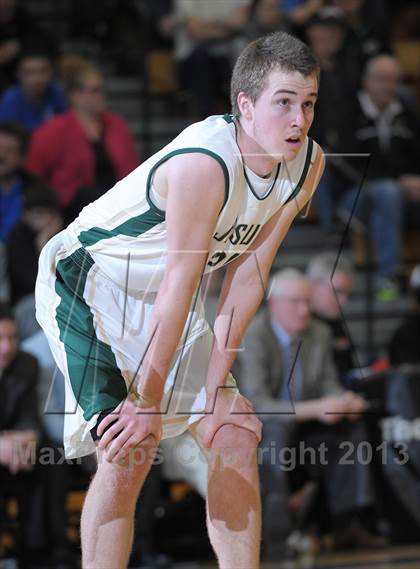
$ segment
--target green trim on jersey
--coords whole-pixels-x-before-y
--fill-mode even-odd
[[[223,171],[225,183],[225,192],[224,203],[221,209],[226,205],[229,195],[229,175],[227,167],[223,159],[217,154],[205,148],[194,147],[190,148],[184,148],[173,151],[161,158],[157,163],[153,165],[148,175],[146,186],[146,199],[150,209],[137,216],[133,217],[111,230],[106,229],[99,227],[93,227],[88,230],[83,231],[78,235],[78,239],[83,247],[93,246],[100,241],[121,235],[133,237],[137,237],[151,229],[165,220],[165,212],[157,207],[152,201],[150,197],[150,193],[152,177],[157,168],[164,162],[174,156],[179,154],[194,153],[202,153],[210,156],[217,160]]]
[[[228,124],[233,123],[234,123],[235,119],[235,117],[231,114],[227,113],[222,116],[222,117]]]
[[[56,319],[60,332],[59,336],[66,352],[68,372],[74,395],[83,412],[84,420],[89,421],[95,414],[104,410],[115,408],[127,395],[126,384],[122,376],[110,346],[98,339],[95,332],[92,313],[83,296],[86,283],[87,275],[94,263],[93,259],[87,251],[81,248],[68,257],[59,261],[56,270],[55,290],[61,300],[56,310]]]
[[[312,139],[308,137],[308,142],[307,153],[304,165],[301,176],[294,190],[285,203],[287,203],[297,196],[302,187],[307,175],[310,166],[313,148],[314,143]]]
[[[151,200],[150,196],[150,192],[153,174],[161,164],[176,155],[192,153],[201,153],[212,157],[219,163],[223,171],[225,184],[225,191],[224,202],[221,211],[222,211],[228,200],[229,194],[229,173],[225,162],[222,157],[210,150],[199,147],[188,147],[175,150],[162,157],[157,163],[153,165],[149,173],[146,184],[146,198],[150,207],[162,215],[165,215],[165,212],[157,207]]]
[[[275,186],[280,172],[281,167],[281,163],[278,164],[274,179],[270,187],[266,192],[264,195],[260,196],[258,194],[253,187],[248,175],[243,161],[242,162],[244,176],[249,188],[256,199],[260,201],[264,201],[265,199],[269,197]]]
[[[111,230],[98,227],[94,227],[88,230],[82,232],[78,235],[78,239],[85,248],[93,245],[102,240],[123,235],[133,237],[137,237],[151,229],[165,220],[165,213],[154,207],[137,216],[133,217]]]

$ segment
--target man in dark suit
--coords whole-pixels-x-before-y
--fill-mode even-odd
[[[35,548],[37,545],[31,523],[34,512],[31,501],[36,481],[34,467],[36,459],[36,447],[40,431],[37,407],[37,396],[38,366],[34,357],[19,350],[16,326],[13,314],[7,305],[0,303],[0,507],[2,497],[10,491],[18,499],[19,525],[19,545],[20,563],[22,567],[29,567],[29,548]]]
[[[337,546],[379,545],[379,541],[362,528],[359,522],[360,511],[373,503],[373,495],[369,466],[358,461],[356,451],[360,443],[366,440],[365,429],[360,417],[365,405],[363,399],[352,393],[344,391],[339,382],[333,361],[331,333],[325,324],[311,320],[310,309],[311,288],[309,280],[295,269],[285,269],[274,276],[271,282],[268,310],[262,310],[253,321],[245,338],[244,349],[240,354],[240,388],[253,403],[264,424],[263,439],[260,450],[261,476],[265,501],[263,531],[268,557],[276,557],[280,552],[278,547],[294,527],[288,508],[289,489],[286,470],[295,476],[298,472],[308,478],[323,480],[328,508],[332,518]],[[344,455],[347,449],[350,455],[347,461]]]

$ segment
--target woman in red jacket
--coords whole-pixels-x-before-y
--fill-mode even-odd
[[[56,190],[61,204],[77,213],[78,209],[107,190],[118,180],[125,176],[139,165],[139,161],[134,140],[125,121],[118,115],[105,110],[106,106],[103,79],[99,71],[83,61],[76,59],[69,62],[64,72],[64,80],[70,103],[70,110],[52,119],[39,128],[33,135],[26,163],[27,168]]]

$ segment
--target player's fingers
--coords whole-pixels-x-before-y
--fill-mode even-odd
[[[236,405],[232,410],[231,408],[230,414],[237,415],[255,414],[254,408],[253,407],[251,403],[247,401],[241,401],[240,405]]]
[[[104,431],[111,423],[115,421],[119,418],[119,414],[113,412],[105,416],[100,422],[97,428],[97,433],[98,437],[101,437]]]
[[[262,438],[262,424],[258,419],[252,418],[250,421],[249,418],[245,422],[243,426],[249,430],[253,433],[254,433],[257,438],[258,442],[260,442]]]
[[[107,431],[103,434],[98,443],[99,448],[107,448],[112,441],[124,428],[124,421],[117,421],[116,423],[106,430]]]
[[[248,398],[244,397],[243,396],[243,401],[244,401],[246,405],[252,408],[253,408],[253,404],[252,403]]]
[[[248,401],[245,405],[246,409],[247,409],[248,413],[255,414],[254,408],[252,404],[249,402]]]
[[[157,448],[156,438],[152,435],[148,435],[147,437],[140,435],[136,432],[131,435],[114,457],[113,462],[116,462],[120,464],[127,464],[127,458],[128,460],[128,464],[138,466],[150,461],[153,455],[149,452]]]
[[[258,419],[254,413],[250,413],[242,416],[238,416],[236,420],[234,420],[234,424],[238,426],[246,429],[254,433],[259,440],[261,440],[262,430],[262,422]]]
[[[137,434],[130,436],[129,438],[118,451],[113,458],[113,462],[115,462],[122,465],[127,463],[127,458],[129,458],[129,463],[137,466],[145,461],[144,452],[137,452],[136,450],[140,445],[141,441],[139,439]],[[141,447],[138,451],[142,451]]]
[[[124,429],[117,437],[113,439],[113,440],[109,446],[106,450],[106,454],[105,457],[108,462],[112,462],[114,458],[117,454],[122,448],[125,443],[129,438],[132,434],[130,430]]]

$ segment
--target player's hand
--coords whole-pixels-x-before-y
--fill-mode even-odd
[[[235,425],[249,430],[256,435],[258,441],[261,441],[262,425],[255,413],[252,403],[246,398],[239,393],[235,387],[222,387],[217,392],[217,396],[208,396],[206,404],[206,411],[207,415],[202,419],[197,427],[197,431],[200,437],[202,443],[205,448],[210,448],[214,437],[217,431],[224,425]]]
[[[160,404],[150,404],[140,408],[134,397],[130,395],[117,406],[115,410],[104,418],[98,426],[97,433],[100,438],[97,446],[101,449],[105,449],[105,459],[109,462],[121,462],[128,454],[133,449],[139,446],[146,438],[151,437],[154,439],[156,448],[159,445],[162,433],[162,422],[160,408]],[[104,432],[109,425],[111,426]]]

